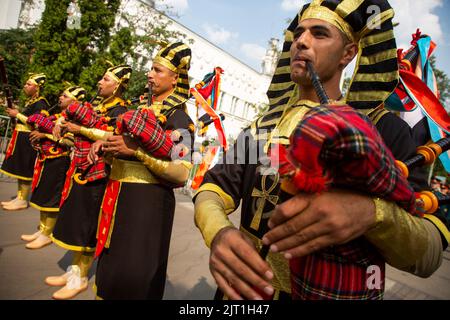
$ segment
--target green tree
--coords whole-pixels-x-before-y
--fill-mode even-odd
[[[57,97],[63,88],[63,81],[67,81],[85,86],[88,91],[95,92],[96,83],[107,66],[106,60],[109,58],[122,59],[107,52],[112,39],[111,30],[115,22],[115,17],[120,4],[120,0],[79,0],[78,4],[82,15],[80,28],[67,29],[67,9],[71,0],[45,0],[45,9],[42,15],[42,19],[35,34],[35,44],[36,52],[29,70],[36,72],[44,72],[47,76],[46,93],[51,97]],[[124,38],[125,31],[121,31],[117,36]],[[116,61],[119,63],[124,61]]]
[[[84,86],[92,97],[95,93],[98,81],[108,66],[108,61],[116,65],[126,63],[132,65],[133,73],[129,89],[126,94],[126,98],[135,97],[143,93],[146,82],[145,67],[159,42],[165,42],[177,38],[184,38],[182,34],[166,30],[171,21],[167,19],[161,19],[164,13],[151,9],[143,3],[134,1],[140,6],[135,16],[124,10],[130,1],[112,0],[77,0],[81,13],[81,22],[79,28],[71,29],[67,28],[67,9],[72,0],[45,0],[45,9],[35,35],[36,52],[29,71],[46,73],[48,80],[46,87],[46,93],[49,98],[54,100],[64,87],[63,82],[66,81]]]
[[[34,47],[33,36],[34,29],[27,30],[15,29],[8,30],[0,30],[0,54],[5,60],[8,81],[13,93],[14,98],[18,99],[22,91],[23,82],[27,75],[26,71],[28,68]]]
[[[127,58],[127,60],[133,68],[133,73],[131,78],[129,87],[125,95],[128,98],[136,98],[143,94],[147,81],[148,64],[152,57],[160,47],[163,44],[177,40],[184,41],[187,37],[180,32],[171,30],[169,27],[172,23],[171,19],[167,17],[166,12],[172,12],[172,7],[161,2],[159,11],[152,8],[140,2],[132,0],[123,0],[119,12],[115,29],[122,28],[127,28],[131,29],[132,49]],[[129,11],[124,9],[131,5],[136,5],[136,10]],[[188,43],[194,42],[190,39]]]

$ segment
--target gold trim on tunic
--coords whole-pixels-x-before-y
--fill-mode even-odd
[[[114,158],[112,164],[111,169],[111,173],[109,179],[112,180],[127,183],[136,183],[157,184],[159,183],[158,179],[140,162],[135,161],[131,161]]]

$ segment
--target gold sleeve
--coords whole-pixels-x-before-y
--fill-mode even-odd
[[[99,129],[93,128],[88,128],[81,126],[80,130],[80,134],[86,137],[91,140],[95,141],[100,140],[106,141],[108,137],[112,136],[114,132],[104,131]]]
[[[18,113],[16,117],[19,121],[23,123],[23,124],[28,126],[27,121],[28,117],[22,114],[23,113]]]
[[[61,125],[64,120],[65,122],[65,118],[62,116],[58,118],[57,118],[55,122],[55,125]]]
[[[157,176],[167,181],[175,184],[180,185],[184,184],[187,180],[192,166],[189,162],[180,160],[168,161],[157,159],[149,155],[142,149],[138,148],[135,152],[135,157],[140,161],[153,173]]]
[[[376,226],[372,229],[366,232],[365,236],[370,242],[376,246],[385,259],[388,264],[398,269],[406,271],[422,277],[427,277],[439,268],[442,260],[442,244],[439,232],[428,220],[413,216],[393,203],[376,198],[374,201],[376,209]]]
[[[57,142],[59,141],[51,134],[47,133],[46,133],[44,134],[46,138],[52,141]]]
[[[59,141],[59,143],[68,147],[73,147],[74,145],[74,135],[71,133],[66,133]]]
[[[228,218],[226,211],[225,204],[220,196],[216,193],[212,191],[204,191],[197,193],[195,200],[195,224],[199,229],[205,241],[205,244],[210,248],[213,240],[219,231],[227,227],[235,227],[231,221]]]

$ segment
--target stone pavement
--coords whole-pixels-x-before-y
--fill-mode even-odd
[[[44,282],[45,276],[63,274],[71,262],[71,256],[64,250],[53,244],[40,250],[29,250],[25,248],[25,242],[20,240],[20,235],[24,233],[32,233],[36,228],[39,217],[38,211],[32,208],[16,212],[7,212],[0,209],[0,299],[26,300],[40,300],[51,299],[51,294],[58,289],[47,286]],[[171,243],[165,294],[163,299],[182,300],[209,300],[213,298],[216,287],[208,268],[209,251],[204,244],[203,240],[193,221],[193,206],[189,196],[176,192],[177,203]],[[414,300],[431,299],[441,299],[450,300],[450,251],[444,253],[444,260],[440,269],[431,277],[427,279],[422,279],[389,267],[387,268],[386,299]],[[0,181],[0,200],[7,199],[14,195],[17,185],[15,181],[2,177]],[[95,298],[91,287],[76,298],[82,300],[90,300]],[[90,285],[94,282],[93,268],[90,274]],[[235,214],[232,219],[236,224],[239,217]]]

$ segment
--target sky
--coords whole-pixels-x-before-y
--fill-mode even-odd
[[[157,0],[156,2],[161,8],[161,3],[171,6],[169,14],[177,21],[255,69],[261,72],[261,61],[268,45],[269,38],[278,38],[282,42],[284,29],[288,26],[288,22],[294,17],[303,4],[308,3],[310,0]],[[437,60],[437,67],[450,76],[450,22],[448,18],[450,14],[450,0],[389,0],[396,13],[394,21],[401,24],[395,28],[398,48],[408,49],[412,35],[418,27],[438,44],[435,53]]]

